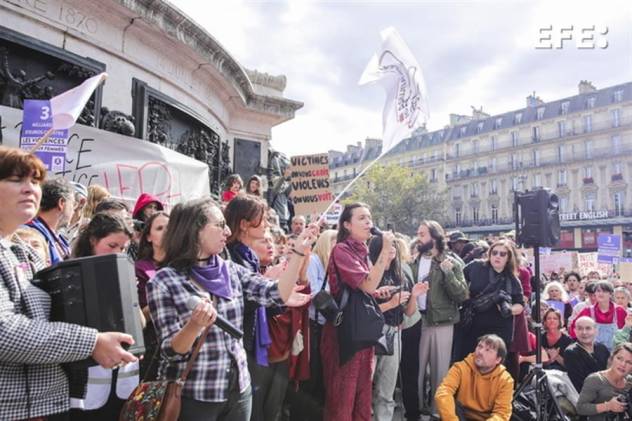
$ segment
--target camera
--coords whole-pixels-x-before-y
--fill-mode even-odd
[[[508,318],[512,316],[511,296],[504,290],[499,291],[495,298],[495,302],[498,306],[500,313],[503,318]]]
[[[620,413],[613,413],[611,412],[607,414],[607,420],[619,421],[632,420],[632,409],[629,404],[630,400],[630,395],[629,397],[630,392],[624,394],[620,394],[616,396],[617,401],[627,405],[625,410]]]
[[[334,326],[338,326],[342,323],[343,311],[339,307],[336,301],[328,291],[321,290],[314,296],[313,300],[314,308],[318,311],[324,316],[327,321],[331,322]]]

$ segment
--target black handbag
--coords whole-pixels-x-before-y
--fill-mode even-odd
[[[352,358],[355,353],[366,348],[376,345],[381,337],[384,325],[384,317],[375,298],[370,294],[360,289],[350,289],[341,282],[343,289],[342,297],[340,306],[343,311],[342,323],[337,327],[339,346],[340,364],[342,365]]]

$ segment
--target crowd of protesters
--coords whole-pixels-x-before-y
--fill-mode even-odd
[[[182,391],[181,420],[329,420],[333,421],[392,420],[396,409],[396,389],[400,389],[405,419],[510,420],[513,392],[535,364],[534,291],[540,287],[541,345],[543,365],[567,414],[597,421],[627,409],[620,397],[632,388],[632,310],[630,306],[632,280],[609,279],[594,271],[583,277],[581,267],[535,283],[529,262],[510,234],[487,240],[471,241],[461,231],[446,233],[437,221],[421,220],[415,239],[398,232],[375,232],[369,204],[347,203],[336,226],[326,227],[302,215],[282,216],[263,197],[262,179],[252,175],[245,184],[239,175],[230,176],[219,202],[206,198],[182,202],[169,209],[158,197],[143,193],[132,206],[97,185],[86,186],[48,175],[39,159],[21,150],[0,147],[0,193],[6,202],[0,209],[0,340],[0,420],[116,420],[126,399],[142,379],[177,378],[186,368],[188,359],[201,334],[221,316],[244,332],[239,340],[214,327],[208,330]],[[90,328],[48,320],[51,299],[30,282],[36,272],[67,259],[125,252],[134,263],[146,352],[142,360],[124,350],[133,338],[121,332],[99,332]],[[320,293],[331,296],[338,306],[356,301],[369,302],[380,321],[380,339],[360,345],[349,337],[344,312],[342,325],[312,300]],[[68,365],[92,357],[97,366]],[[199,299],[193,310],[189,304],[192,295]]]

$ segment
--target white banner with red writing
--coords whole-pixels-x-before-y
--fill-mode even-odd
[[[65,170],[54,174],[63,175],[66,179],[78,182],[84,185],[98,184],[107,188],[112,195],[133,203],[141,193],[148,193],[158,196],[162,201],[171,205],[193,198],[204,196],[210,194],[208,168],[206,164],[169,149],[153,143],[82,125],[75,125],[69,131]],[[22,120],[22,110],[0,106],[0,115],[2,119],[2,142],[4,146],[19,147],[20,127]]]

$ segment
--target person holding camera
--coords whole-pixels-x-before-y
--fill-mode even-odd
[[[431,220],[425,220],[420,223],[417,233],[419,241],[417,248],[420,254],[413,264],[414,278],[417,282],[428,284],[428,293],[419,297],[418,302],[419,309],[422,314],[422,333],[419,345],[419,392],[421,396],[425,396],[424,392],[426,368],[429,364],[430,383],[433,396],[450,366],[451,351],[453,344],[454,326],[459,320],[458,305],[468,298],[468,288],[464,279],[462,262],[447,253],[446,240],[444,231],[440,224]],[[422,412],[429,412],[438,418],[435,400],[431,399],[431,409],[422,408]],[[423,398],[419,401],[425,405]]]
[[[578,415],[586,416],[588,421],[604,421],[612,419],[630,419],[629,401],[632,384],[632,343],[626,342],[615,347],[609,361],[609,368],[603,371],[595,372],[587,377],[581,390],[577,406]]]
[[[515,246],[510,240],[501,239],[491,244],[487,260],[476,260],[467,265],[464,269],[464,274],[469,286],[471,304],[475,313],[470,327],[462,332],[463,334],[459,359],[463,359],[475,349],[479,337],[488,334],[495,334],[502,338],[506,344],[511,344],[513,336],[514,316],[520,314],[524,308],[524,297],[521,284],[517,277],[518,273],[518,262]]]

